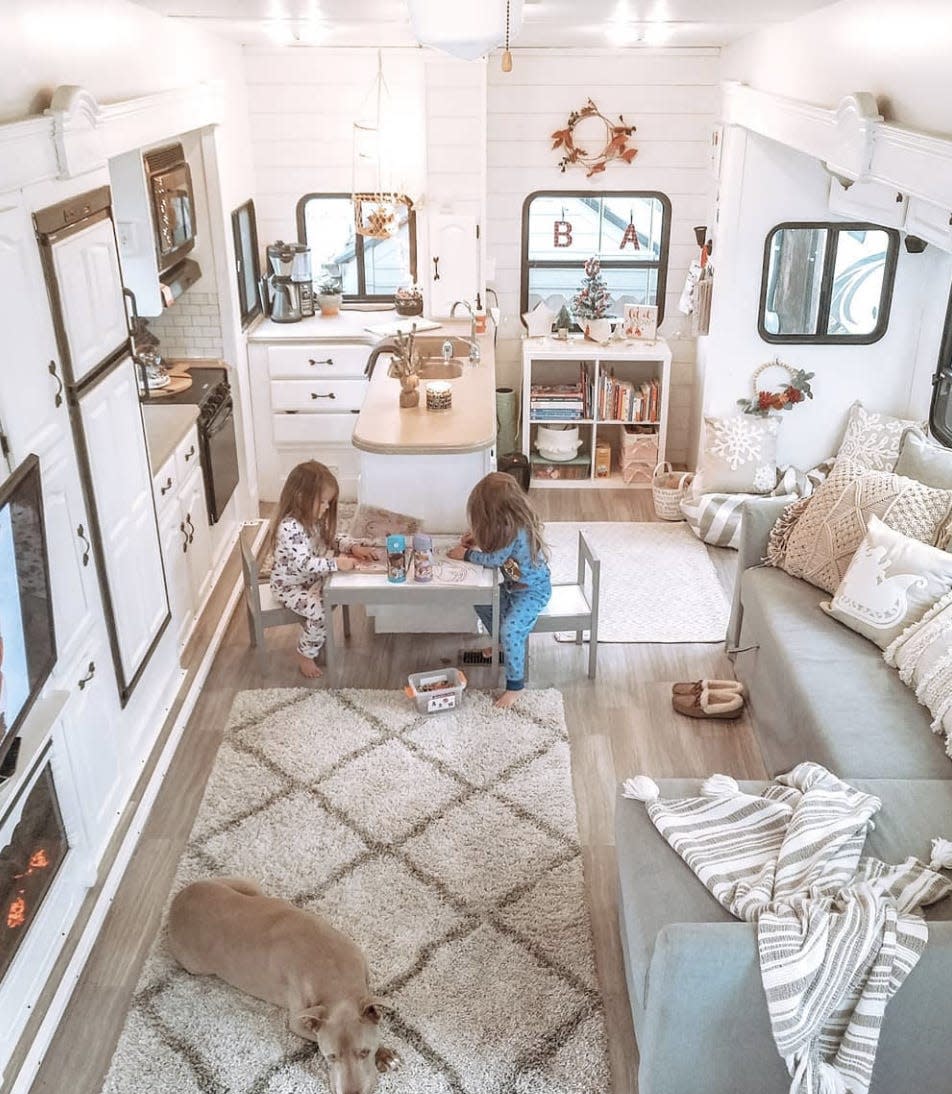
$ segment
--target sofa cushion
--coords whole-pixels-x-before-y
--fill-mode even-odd
[[[941,742],[930,730],[930,718],[893,669],[886,665],[877,646],[825,616],[819,606],[823,593],[777,569],[763,567],[746,570],[740,578],[743,609],[739,646],[757,648],[736,654],[735,666],[738,676],[749,686],[751,711],[767,772],[772,776],[790,770],[797,762],[812,760],[845,777],[952,778],[952,761],[945,754]]]
[[[658,933],[668,925],[737,922],[709,893],[703,884],[656,830],[643,803],[619,796],[616,805],[615,828],[621,910],[620,923],[628,963],[629,989],[635,993],[640,1010],[646,1009],[652,986],[649,973]],[[867,853],[888,863],[902,861],[911,856],[929,861],[932,838],[952,831],[952,781],[852,780],[842,769],[837,772],[861,790],[876,795],[884,803],[866,843]],[[675,798],[697,795],[701,779],[658,779],[661,797]],[[924,909],[927,920],[952,921],[952,897]],[[740,782],[741,789],[756,794],[763,792],[765,782]]]

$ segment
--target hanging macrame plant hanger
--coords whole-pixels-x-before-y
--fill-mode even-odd
[[[374,118],[372,123],[354,121],[353,126],[353,200],[356,232],[362,236],[380,239],[390,239],[396,232],[399,225],[399,196],[393,188],[384,185],[387,166],[384,162],[381,129],[384,105],[390,103],[390,93],[383,75],[381,51],[378,50],[377,75],[361,106],[361,112],[369,99],[374,98]]]

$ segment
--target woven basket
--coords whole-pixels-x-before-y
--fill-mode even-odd
[[[656,465],[652,477],[652,490],[655,512],[660,519],[671,521],[681,521],[685,519],[680,509],[680,502],[693,479],[693,473],[674,471],[670,463],[665,460]]]

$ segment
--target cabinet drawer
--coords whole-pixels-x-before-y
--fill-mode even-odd
[[[339,377],[362,377],[371,348],[369,344],[328,344],[268,346],[269,375],[271,379],[308,379],[314,377],[324,379]]]
[[[160,521],[167,508],[176,500],[180,485],[180,479],[177,464],[176,453],[173,452],[160,469],[153,479],[153,492]]]
[[[325,414],[273,414],[273,435],[276,443],[282,445],[315,444],[350,445],[357,415],[353,413],[327,413]]]
[[[297,380],[271,381],[271,406],[273,411],[339,412],[343,410],[358,410],[362,404],[368,384],[362,379],[345,380],[317,380],[311,381]]]
[[[199,463],[199,449],[197,428],[193,427],[182,442],[178,446],[175,454],[177,475],[179,484],[183,484],[193,470]]]

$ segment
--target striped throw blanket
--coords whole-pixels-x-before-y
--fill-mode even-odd
[[[675,800],[660,799],[657,786],[643,776],[625,783],[625,794],[645,800],[653,824],[714,896],[732,915],[756,924],[761,974],[775,1042],[792,1078],[790,1094],[866,1094],[870,1084],[885,1007],[916,964],[927,942],[927,925],[919,909],[952,893],[950,882],[912,857],[896,867],[862,855],[867,833],[882,802],[846,784],[817,763],[802,763],[787,775],[778,777],[759,797],[743,793],[733,779],[717,774],[703,784],[700,797]]]

